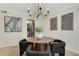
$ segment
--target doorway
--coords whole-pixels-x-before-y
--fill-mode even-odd
[[[28,19],[27,22],[27,37],[31,37],[35,36],[35,21],[33,20]]]

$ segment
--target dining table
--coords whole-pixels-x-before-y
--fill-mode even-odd
[[[33,50],[41,52],[45,51],[47,49],[47,45],[50,45],[48,44],[54,41],[54,38],[49,37],[45,36],[41,38],[35,37],[36,36],[32,37],[27,37],[26,40],[31,43],[33,43]]]

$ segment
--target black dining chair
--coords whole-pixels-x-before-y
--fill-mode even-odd
[[[21,57],[24,53],[25,50],[26,52],[27,47],[32,43],[27,42],[27,40],[25,39],[23,39],[19,41],[19,47],[20,55]]]
[[[47,50],[42,52],[33,50],[32,47],[32,45],[29,45],[27,49],[26,48],[27,53],[26,51],[26,56],[50,56],[50,50],[49,46],[47,46]]]
[[[56,55],[54,54],[58,54],[60,56],[65,56],[65,45],[66,45],[64,41],[57,39],[55,39],[50,46],[51,51],[51,55],[54,56]]]

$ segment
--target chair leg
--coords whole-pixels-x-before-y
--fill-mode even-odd
[[[59,56],[65,56],[65,54],[64,53],[60,53]]]
[[[22,54],[24,53],[20,51],[20,56],[24,55]]]
[[[21,47],[19,47],[19,55],[22,56]]]
[[[53,53],[51,53],[51,56],[55,56],[55,54]]]
[[[22,56],[24,52],[23,51],[21,47],[20,47],[19,51],[21,57]]]

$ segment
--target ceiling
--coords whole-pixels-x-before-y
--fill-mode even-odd
[[[1,8],[4,9],[8,9],[21,12],[26,12],[29,7],[31,11],[34,11],[37,7],[37,3],[0,3],[0,10]],[[78,4],[76,3],[41,3],[42,8],[45,8],[43,9],[48,8],[51,10],[56,9],[54,10],[59,10],[66,7]]]

